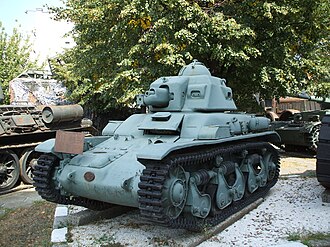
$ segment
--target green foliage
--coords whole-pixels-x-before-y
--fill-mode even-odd
[[[329,7],[328,0],[311,1],[307,0],[297,1],[244,1],[240,7],[238,4],[233,3],[232,8],[228,13],[236,16],[239,22],[245,23],[253,30],[256,35],[253,45],[261,54],[256,57],[251,59],[244,65],[244,69],[236,71],[241,74],[235,77],[251,80],[249,88],[261,93],[264,97],[293,95],[302,90],[309,90],[313,94],[321,91],[322,86],[329,78],[329,60],[329,45],[328,41],[329,35]],[[240,90],[240,82],[235,86]],[[247,77],[243,75],[250,73]],[[244,83],[250,83],[246,81]]]
[[[316,246],[319,241],[321,247],[324,243],[328,243],[328,242],[330,239],[330,234],[328,233],[318,233],[304,232],[306,233],[298,232],[293,232],[295,233],[290,233],[287,238],[290,241],[299,241],[303,244],[307,246]],[[326,242],[321,242],[324,241]]]
[[[2,86],[5,98],[5,103],[9,103],[9,89],[8,91],[9,82],[17,76],[28,69],[36,67],[36,61],[30,61],[31,45],[29,37],[25,37],[21,34],[17,28],[13,29],[12,35],[9,36],[5,31],[6,30],[2,27],[2,23],[0,22],[0,78],[0,85]]]
[[[116,106],[131,105],[135,94],[140,93],[156,78],[165,75],[175,75],[181,67],[195,58],[205,63],[213,75],[227,79],[229,85],[233,88],[236,100],[240,103],[250,101],[253,94],[259,92],[263,98],[286,95],[309,89],[313,93],[327,92],[329,79],[329,7],[328,0],[299,0],[264,1],[260,0],[228,1],[204,0],[87,0],[83,1],[67,0],[65,8],[52,8],[58,18],[74,22],[72,33],[77,46],[63,54],[56,60],[62,62],[54,66],[60,79],[64,80],[71,93],[71,99],[99,110]]]

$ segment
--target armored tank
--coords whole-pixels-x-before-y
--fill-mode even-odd
[[[272,128],[279,134],[281,138],[281,142],[275,144],[279,145],[284,144],[286,151],[310,151],[315,153],[318,147],[319,135],[321,125],[321,121],[324,115],[328,112],[330,112],[330,98],[325,98],[310,96],[304,93],[298,95],[298,97],[303,99],[307,99],[311,101],[317,102],[321,104],[321,110],[305,111],[298,111],[288,110],[283,112],[278,121],[273,121],[271,124]]]
[[[124,121],[110,121],[102,132],[102,136],[83,138],[83,153],[75,154],[68,151],[56,152],[57,139],[51,139],[37,146],[36,151],[44,153],[38,160],[34,173],[34,185],[39,194],[45,199],[55,203],[79,205],[92,209],[99,210],[116,205],[121,205],[139,208],[141,219],[170,227],[200,230],[206,226],[217,224],[266,194],[277,181],[279,174],[279,156],[277,151],[269,142],[280,139],[275,131],[268,131],[269,123],[268,118],[236,112],[231,88],[227,87],[224,79],[211,76],[209,71],[201,62],[195,61],[180,70],[178,76],[168,76],[159,78],[150,85],[150,89],[143,95],[137,95],[137,104],[147,107],[147,114],[134,114]]]
[[[329,153],[330,147],[330,113],[329,113],[323,117],[322,121],[322,125],[320,129],[319,141],[317,151],[317,155],[316,170],[317,178],[321,185],[323,185],[325,188],[330,189],[330,151]]]
[[[62,129],[76,131],[84,131],[90,133],[94,133],[91,120],[87,119],[83,119],[83,108],[79,105],[46,106],[40,109],[38,107],[30,105],[0,105],[0,191],[8,190],[14,187],[19,180],[32,185],[32,171],[35,163],[40,154],[34,151],[35,146],[42,142],[51,138],[55,137],[56,130]],[[2,89],[1,91],[1,102],[3,98]]]

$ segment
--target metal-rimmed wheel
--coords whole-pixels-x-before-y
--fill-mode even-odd
[[[33,184],[33,171],[36,164],[37,160],[40,156],[40,153],[36,152],[32,146],[31,148],[25,149],[19,161],[20,161],[20,176],[23,182],[27,184]]]
[[[0,191],[3,191],[8,190],[14,187],[17,182],[19,178],[19,169],[20,169],[19,165],[19,161],[17,156],[13,151],[9,150],[0,150],[0,168],[2,175],[3,180],[0,184]]]
[[[7,168],[4,166],[0,165],[0,184],[1,184],[5,181],[7,172]]]

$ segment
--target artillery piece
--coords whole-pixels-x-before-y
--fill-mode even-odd
[[[84,131],[90,133],[95,133],[90,119],[83,119],[83,108],[79,105],[46,106],[42,109],[31,105],[0,105],[0,191],[8,190],[15,186],[19,179],[28,184],[32,184],[32,172],[35,162],[40,155],[34,151],[35,146],[40,143],[51,138],[55,137],[56,130],[60,130]],[[0,101],[4,100],[1,87],[0,86]]]
[[[36,151],[44,153],[38,160],[34,173],[34,186],[43,199],[56,203],[77,205],[96,210],[100,210],[117,205],[121,205],[139,208],[142,219],[175,228],[183,228],[191,230],[200,230],[207,225],[215,225],[262,197],[275,185],[279,175],[279,156],[277,150],[268,142],[280,140],[276,132],[268,130],[270,121],[266,118],[237,112],[231,89],[226,86],[224,79],[214,77],[202,63],[195,61],[180,70],[178,76],[168,76],[159,78],[150,85],[150,89],[143,95],[136,96],[138,104],[148,107],[148,114],[134,114],[124,121],[110,121],[104,129],[101,136],[87,137],[81,142],[83,153],[78,154],[68,151],[56,151],[57,139],[51,139],[37,146]]]
[[[271,122],[272,129],[273,129],[280,135],[281,141],[276,145],[280,145],[284,144],[285,150],[290,151],[299,150],[307,150],[311,151],[315,153],[317,149],[318,145],[319,137],[319,133],[321,125],[321,121],[324,115],[330,112],[330,98],[327,98],[311,96],[305,93],[301,93],[296,97],[320,103],[321,107],[321,110],[305,111],[295,111],[293,114],[292,111],[287,111],[281,114],[280,121],[275,121]]]

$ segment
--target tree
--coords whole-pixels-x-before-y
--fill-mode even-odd
[[[240,6],[237,1],[232,2],[226,9],[226,15],[234,15],[236,20],[242,23],[246,23],[256,34],[253,46],[261,53],[256,57],[251,59],[245,64],[243,69],[235,70],[234,74],[235,78],[245,78],[252,81],[249,87],[239,88],[241,85],[234,85],[234,92],[237,88],[241,95],[247,95],[250,90],[259,92],[265,97],[294,95],[303,90],[307,90],[314,94],[329,94],[330,86],[325,83],[329,81],[329,23],[329,0],[322,1],[298,0],[294,1],[246,1]],[[251,74],[247,78],[245,74]],[[227,76],[233,76],[233,73]]]
[[[61,56],[61,68],[57,67],[59,76],[66,81],[66,85],[72,91],[71,98],[95,108],[100,109],[131,104],[134,95],[146,89],[150,83],[159,76],[176,74],[181,67],[196,58],[210,68],[213,75],[225,78],[233,89],[238,102],[244,102],[257,92],[264,98],[292,94],[307,88],[319,91],[320,84],[329,78],[328,57],[323,55],[330,53],[328,43],[321,49],[329,35],[329,8],[326,0],[292,0],[271,1],[255,0],[236,1],[194,0],[87,0],[83,1],[67,0],[65,8],[52,8],[58,19],[63,19],[74,23],[72,34],[75,39],[76,46]],[[320,56],[324,58],[323,62],[319,61]]]
[[[6,30],[2,27],[2,23],[0,21],[0,58],[1,56],[0,65],[0,84],[2,87],[4,93],[5,99],[4,103],[9,103],[9,89],[8,91],[9,82],[17,76],[28,69],[32,68],[36,66],[36,61],[31,61],[30,58],[31,48],[31,44],[29,38],[22,35],[17,28],[13,29],[12,35],[9,36],[5,31]]]

